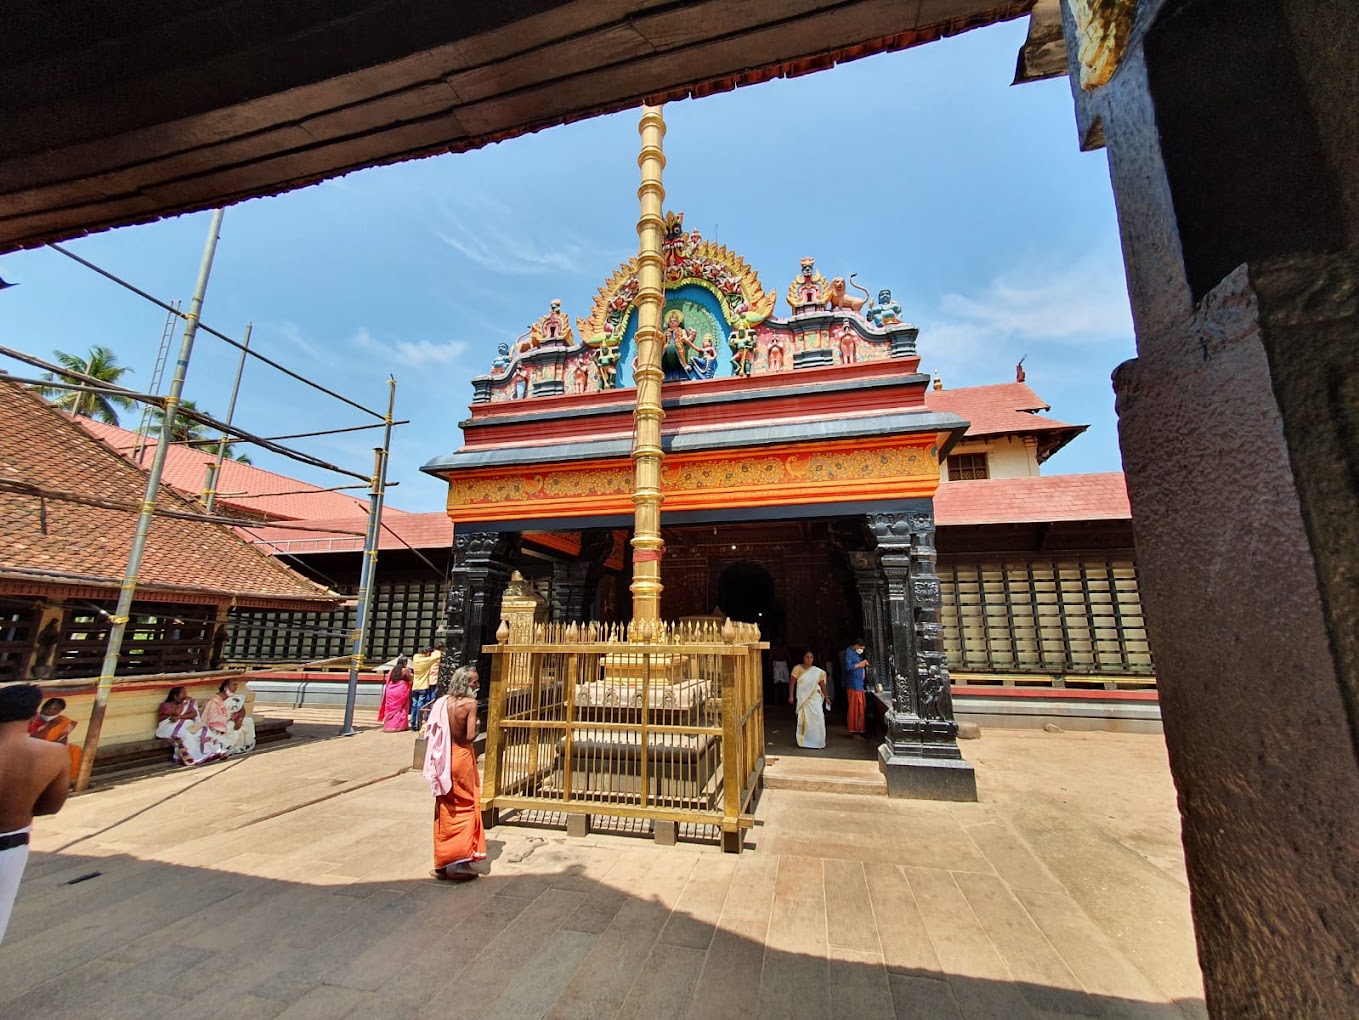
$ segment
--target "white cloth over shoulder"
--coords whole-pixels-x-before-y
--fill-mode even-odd
[[[437,699],[430,708],[426,734],[427,745],[422,775],[429,782],[433,796],[439,797],[448,793],[452,787],[452,744],[448,711],[450,698],[446,695]]]
[[[29,855],[29,846],[25,844],[0,851],[0,942],[4,938],[20,883]],[[4,833],[0,833],[0,837],[17,835],[31,832],[31,825],[23,828]]]
[[[819,667],[811,666],[802,671],[796,681],[797,725],[796,729],[797,743],[801,748],[820,749],[826,747],[826,735],[824,711],[820,682],[826,675]]]

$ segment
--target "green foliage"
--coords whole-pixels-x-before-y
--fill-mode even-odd
[[[73,414],[92,418],[115,426],[119,424],[118,410],[131,410],[137,405],[132,399],[115,395],[62,389],[39,385],[33,389],[56,406]],[[104,346],[93,346],[85,358],[60,351],[53,352],[56,362],[66,369],[111,385],[120,385],[123,377],[133,371],[130,367],[121,365],[111,348]],[[80,384],[82,379],[60,373],[46,373],[44,379]]]
[[[177,414],[171,429],[171,441],[215,453],[221,436],[209,433],[208,429],[199,422],[188,417]],[[251,464],[250,456],[235,444],[228,444],[226,458],[245,464]],[[158,435],[164,420],[164,411],[155,409],[152,414],[151,428],[153,436]],[[211,412],[200,409],[192,399],[181,400],[181,408],[210,417],[216,417]]]

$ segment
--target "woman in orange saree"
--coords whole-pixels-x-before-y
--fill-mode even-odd
[[[68,704],[62,698],[50,698],[43,704],[38,715],[33,719],[28,728],[29,737],[66,745],[71,763],[71,776],[73,782],[78,773],[82,754],[82,747],[69,743],[69,738],[79,724],[63,714]]]
[[[474,743],[477,732],[477,694],[479,679],[475,667],[465,666],[454,671],[450,680],[449,693],[436,701],[430,709],[423,775],[430,783],[435,802],[433,834],[435,867],[431,874],[435,879],[460,881],[476,878],[479,874],[471,865],[486,859],[486,840],[480,810],[481,779],[477,770]]]

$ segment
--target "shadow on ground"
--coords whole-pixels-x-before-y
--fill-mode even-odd
[[[607,869],[573,865],[530,872],[509,864],[503,840],[493,838],[490,876],[462,884],[409,879],[308,884],[145,860],[129,855],[34,854],[11,929],[0,951],[0,1014],[17,1017],[403,1017],[833,1017],[1012,1018],[1070,1016],[1160,1018],[1204,1015],[1201,1000],[1157,1004],[994,975],[949,973],[909,964],[911,946],[879,945],[872,921],[856,928],[836,921],[833,883],[807,879],[822,863],[786,858],[780,862],[692,853],[690,869],[727,869],[719,906],[678,907],[690,870],[660,881],[648,873],[655,854],[618,854]],[[515,855],[521,862],[536,846],[520,841]],[[878,931],[892,931],[889,918],[878,919]]]

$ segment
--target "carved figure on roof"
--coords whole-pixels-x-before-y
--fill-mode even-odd
[[[845,277],[837,277],[832,279],[827,297],[830,308],[834,310],[846,309],[858,313],[870,298],[869,291],[853,282],[854,278],[857,274],[851,274],[849,285],[863,292],[864,298],[858,298],[847,294]]]
[[[847,321],[840,324],[837,334],[837,341],[840,364],[853,364],[857,362],[857,330]]]
[[[783,336],[778,332],[773,332],[770,336],[767,351],[767,366],[769,372],[783,372],[785,364],[785,350]]]
[[[685,235],[683,228],[683,212],[666,212],[661,245],[661,250],[664,263],[664,274],[667,282],[676,282],[684,276],[688,252],[693,246],[693,237]]]
[[[661,363],[672,373],[682,373],[682,379],[712,378],[716,367],[716,349],[710,334],[704,334],[703,342],[699,342],[697,329],[686,327],[684,321],[684,313],[678,309],[670,309],[666,314],[663,336],[664,348]],[[676,378],[674,374],[668,374],[667,378]]]
[[[621,356],[618,344],[604,344],[592,348],[591,357],[596,365],[598,382],[600,391],[616,388],[617,384],[617,366]]]
[[[795,314],[815,310],[823,310],[828,302],[830,285],[816,270],[814,257],[803,257],[800,262],[800,273],[789,287],[787,298],[790,307]]]
[[[501,373],[508,368],[510,361],[510,346],[506,343],[500,343],[497,347],[497,355],[492,364],[492,374]]]
[[[733,331],[729,338],[728,342],[732,352],[732,365],[733,375],[739,377],[747,377],[751,375],[754,365],[756,342],[754,330],[743,327]]]
[[[561,299],[553,299],[550,303],[550,309],[548,313],[536,321],[530,328],[528,349],[532,350],[544,345],[558,346],[563,345],[571,345],[575,339],[567,317],[561,312]]]
[[[528,396],[529,382],[529,372],[523,362],[516,362],[511,374],[511,384],[510,399],[515,400],[523,399]]]
[[[664,335],[665,343],[673,349],[678,356],[681,352],[684,344],[695,339],[697,335],[696,330],[684,328],[684,314],[678,310],[672,310],[666,315]]]
[[[866,313],[869,320],[879,328],[889,325],[897,324],[901,322],[902,307],[892,299],[892,293],[890,289],[882,289],[878,293],[876,305],[870,306]]]
[[[764,291],[756,273],[739,257],[723,246],[705,239],[696,231],[684,232],[682,212],[667,212],[662,235],[663,274],[667,292],[692,283],[704,288],[718,300],[726,326],[732,328],[761,323],[772,314],[777,297]],[[576,321],[579,337],[593,345],[605,337],[621,340],[627,327],[639,287],[637,279],[638,260],[634,258],[620,267],[599,291],[589,316]]]
[[[588,362],[583,359],[576,361],[573,371],[573,392],[577,394],[583,394],[587,392],[589,388],[589,375]]]
[[[718,353],[712,336],[709,332],[703,335],[701,343],[692,339],[694,331],[690,329],[684,343],[684,351],[681,355],[681,361],[689,378],[700,379],[712,378],[716,370]]]

